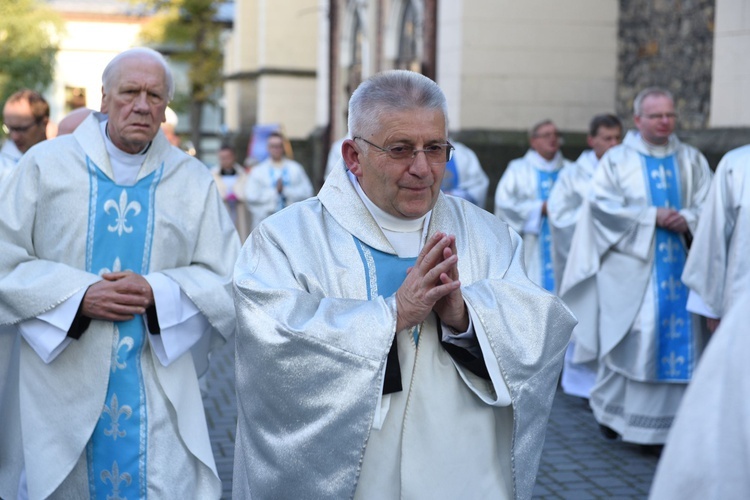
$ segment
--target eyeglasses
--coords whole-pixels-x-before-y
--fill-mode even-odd
[[[3,131],[7,134],[14,133],[23,134],[29,131],[33,127],[39,125],[42,119],[37,119],[29,125],[21,126],[10,126],[6,124],[3,124]]]
[[[531,137],[536,138],[549,139],[555,137],[553,138],[558,138],[558,139],[562,137],[562,134],[559,132],[545,132],[547,133],[539,134],[535,134]]]
[[[423,149],[416,149],[410,145],[396,145],[385,147],[379,146],[359,136],[354,136],[354,140],[359,139],[381,151],[387,154],[389,158],[400,162],[413,161],[416,157],[418,153],[423,152],[428,162],[436,164],[445,163],[451,160],[455,148],[449,143],[431,145]]]
[[[653,114],[644,115],[646,119],[652,120],[661,120],[665,119],[672,120],[676,119],[677,117],[676,113],[657,113]]]

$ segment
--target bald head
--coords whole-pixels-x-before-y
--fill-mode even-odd
[[[62,119],[58,125],[58,136],[70,134],[94,111],[88,108],[82,107],[74,110],[69,113]]]

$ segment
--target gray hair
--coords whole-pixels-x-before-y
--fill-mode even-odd
[[[152,49],[144,47],[136,47],[122,52],[113,58],[108,64],[104,70],[102,76],[102,84],[105,93],[110,93],[114,84],[115,77],[118,76],[118,69],[122,61],[131,57],[148,57],[162,65],[165,76],[165,82],[168,92],[168,102],[173,99],[175,91],[175,84],[171,69],[162,54]]]
[[[554,123],[551,119],[545,119],[536,123],[530,128],[528,134],[530,139],[535,137],[540,128],[547,125],[552,125],[556,127]]]
[[[432,109],[440,111],[445,118],[445,128],[447,136],[448,126],[447,101],[443,92],[435,82],[421,74],[405,70],[391,70],[376,74],[361,83],[350,98],[348,112],[348,129],[351,137],[366,136],[375,132],[380,123],[380,119],[383,113],[388,112],[415,109]]]
[[[652,86],[654,87],[649,87],[642,90],[637,94],[634,100],[633,105],[634,116],[641,116],[642,112],[642,104],[645,99],[650,96],[663,96],[669,98],[674,104],[674,99],[672,94],[667,90],[660,87]]]

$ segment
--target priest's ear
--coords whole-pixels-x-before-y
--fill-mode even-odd
[[[109,98],[108,100],[108,95],[105,91],[105,89],[103,85],[102,88],[102,96],[100,108],[100,112],[104,114],[108,114],[108,104]]]
[[[346,139],[342,145],[342,152],[341,150],[342,157],[349,171],[353,173],[357,177],[362,177],[362,168],[361,161],[363,156],[363,152],[359,148],[356,142],[351,139]]]

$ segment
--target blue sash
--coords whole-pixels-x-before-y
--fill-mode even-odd
[[[389,297],[395,293],[404,281],[407,269],[414,266],[417,258],[403,258],[377,250],[365,244],[355,237],[355,242],[364,266],[365,267],[368,293],[368,299],[371,300],[377,296]],[[415,344],[418,343],[419,328],[415,327],[412,332]]]
[[[554,291],[555,287],[552,257],[552,246],[551,235],[547,216],[543,216],[539,236],[539,248],[541,276],[541,281],[540,285],[548,291]],[[537,191],[538,199],[545,201],[548,199],[550,191],[556,180],[559,171],[548,172],[537,169],[538,178],[537,179],[538,189]]]
[[[681,277],[686,259],[686,251],[679,236],[673,232],[662,228],[656,228],[654,268],[654,294],[656,302],[655,314],[657,338],[656,361],[656,380],[682,382],[690,381],[693,363],[692,323],[690,314],[686,309],[688,291],[681,281]],[[679,171],[675,163],[675,155],[659,158],[642,155],[644,160],[646,181],[653,206],[676,209],[681,208]]]
[[[90,498],[99,500],[146,499],[146,472],[147,426],[146,396],[141,371],[141,356],[145,339],[145,330],[142,316],[137,316],[133,320],[114,323],[115,333],[112,349],[111,370],[103,412],[87,446]],[[119,186],[106,176],[87,157],[90,185],[90,193],[86,264],[87,271],[97,274],[128,270],[138,274],[148,274],[153,235],[155,190],[161,178],[163,167],[143,178],[135,186]]]
[[[274,167],[269,165],[269,174],[271,186],[274,190],[277,188],[278,179],[282,179],[282,185],[287,187],[290,183],[290,180],[288,171],[286,167],[282,167],[277,176],[277,171],[280,170]],[[279,195],[277,207],[277,212],[286,207],[287,203],[286,197],[283,193]]]
[[[441,191],[445,192],[449,192],[457,188],[459,184],[459,178],[458,171],[456,163],[455,155],[447,162],[441,186]]]

